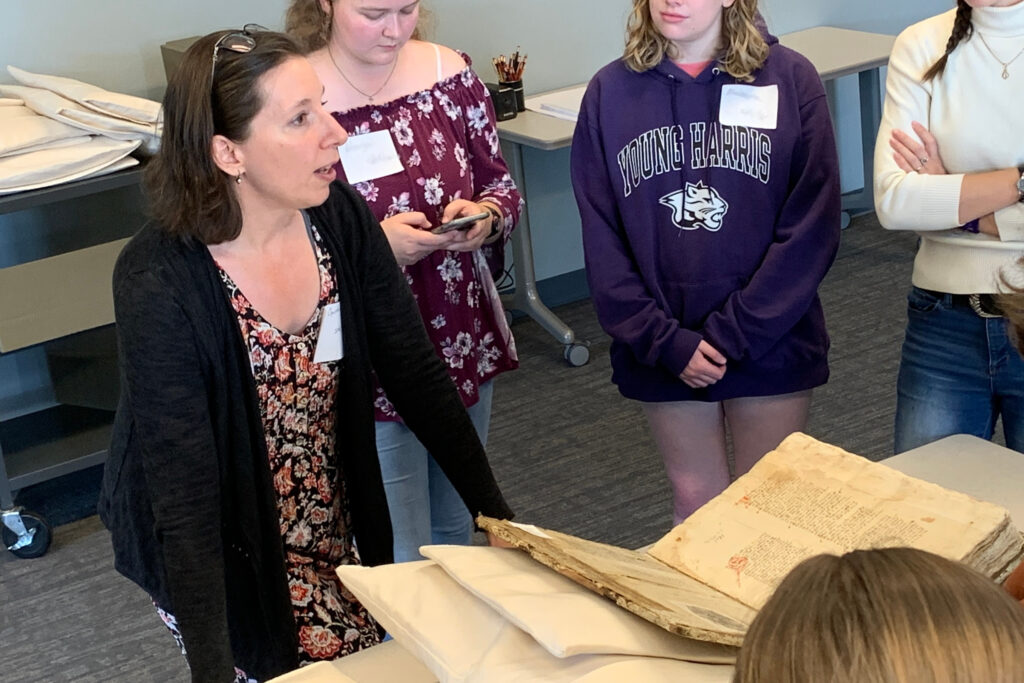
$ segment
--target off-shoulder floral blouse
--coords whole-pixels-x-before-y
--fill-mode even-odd
[[[500,207],[504,220],[504,235],[507,240],[522,210],[522,201],[501,155],[493,109],[487,89],[470,67],[470,59],[465,54],[466,68],[426,89],[385,103],[374,103],[333,115],[351,136],[388,129],[404,167],[403,171],[355,185],[379,221],[403,212],[420,211],[435,225],[440,223],[444,207],[456,198],[490,202]],[[473,253],[440,250],[403,269],[438,355],[444,360],[466,406],[478,402],[478,385],[518,365],[515,347],[483,250]],[[379,385],[375,401],[377,421],[401,419]],[[344,178],[344,168],[338,163],[339,177]]]

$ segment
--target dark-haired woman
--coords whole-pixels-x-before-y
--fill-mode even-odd
[[[387,505],[374,445],[372,368],[416,435],[431,448],[471,511],[507,517],[511,514],[493,478],[475,430],[425,332],[415,304],[377,221],[353,189],[333,183],[339,147],[348,135],[321,106],[322,84],[289,37],[265,31],[211,33],[189,49],[166,94],[163,145],[145,175],[155,220],[132,239],[118,260],[113,279],[123,385],[99,510],[113,537],[117,568],[148,592],[185,652],[194,681],[266,680],[314,659],[331,659],[380,642],[380,628],[333,574],[338,564],[390,562],[392,543]]]
[[[1014,349],[996,296],[1004,273],[1017,283],[1015,262],[1024,254],[1024,124],[1024,3],[1019,0],[959,0],[955,9],[913,25],[898,37],[890,59],[884,112],[875,152],[875,198],[879,221],[888,229],[917,231],[921,236],[908,299],[908,321],[899,374],[894,448],[898,453],[958,432],[991,439],[996,421],[1001,417],[1007,446],[1024,452],[1024,362]]]

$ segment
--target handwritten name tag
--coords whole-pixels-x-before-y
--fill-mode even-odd
[[[773,130],[777,128],[778,103],[779,97],[777,85],[765,86],[754,86],[731,84],[723,86],[720,108],[719,122],[723,125],[752,127]]]
[[[326,305],[323,311],[314,356],[314,362],[323,363],[341,359],[343,355],[342,323],[340,303],[336,302]]]
[[[389,130],[382,130],[349,137],[346,143],[338,147],[341,162],[349,183],[354,184],[387,176],[403,170],[403,166],[400,160]]]

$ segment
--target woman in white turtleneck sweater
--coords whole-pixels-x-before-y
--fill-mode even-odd
[[[993,294],[1000,291],[1001,276],[1020,285],[1015,264],[1024,250],[1024,0],[958,0],[956,9],[915,24],[898,36],[890,61],[883,118],[876,145],[874,185],[878,218],[887,229],[916,231],[922,236],[913,271],[913,287],[908,299],[908,324],[900,362],[894,451],[900,452],[957,432],[991,438],[997,418],[1002,417],[1007,446],[1024,451],[1024,363],[1015,350]]]

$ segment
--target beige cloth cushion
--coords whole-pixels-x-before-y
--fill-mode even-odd
[[[25,153],[46,148],[86,142],[89,136],[80,129],[40,115],[27,107],[23,106],[0,106],[0,157],[8,156],[12,154]]]
[[[316,662],[270,680],[266,683],[358,683],[353,679],[337,670],[332,662]]]
[[[667,666],[672,668],[674,680],[715,683],[726,683],[731,677],[731,667],[700,664],[680,661],[607,655],[580,655],[562,658],[553,657],[528,634],[514,626],[456,582],[436,562],[424,561],[374,567],[343,566],[336,569],[341,581],[367,608],[399,643],[420,660],[443,683],[502,683],[514,681],[577,681],[588,675],[595,675],[605,667],[634,661],[634,680],[646,680],[644,670],[649,664],[659,671]],[[385,670],[379,680],[389,680]]]
[[[667,658],[718,664],[735,662],[736,648],[690,639],[675,635],[619,607],[611,601],[589,590],[534,560],[525,552],[513,549],[469,546],[439,545],[421,547],[421,554],[435,561],[457,582],[493,608],[509,621],[530,634],[554,656],[565,657],[581,654],[617,654]]]
[[[23,85],[50,90],[93,110],[108,115],[143,124],[155,124],[160,118],[161,103],[143,98],[109,91],[97,86],[73,79],[59,76],[32,73],[9,65],[7,69],[13,78]]]
[[[139,141],[121,141],[97,136],[81,144],[42,150],[0,158],[0,195],[51,186],[104,172],[109,172],[125,166],[113,166],[130,155],[139,145]]]
[[[92,133],[120,140],[141,141],[144,153],[153,154],[159,147],[160,126],[156,124],[143,124],[99,113],[89,109],[52,91],[20,85],[10,85],[0,84],[0,97],[18,98],[24,100],[25,105],[39,114]]]

